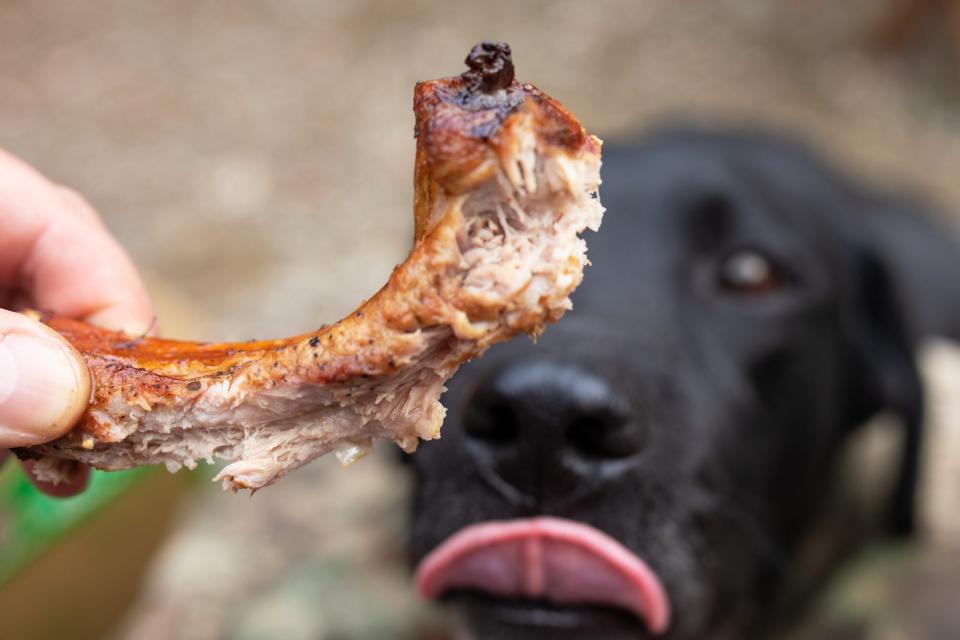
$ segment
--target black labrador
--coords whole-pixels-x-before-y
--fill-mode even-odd
[[[412,459],[416,477],[412,545],[420,592],[457,603],[466,638],[648,638],[736,640],[766,636],[777,600],[791,581],[792,559],[815,525],[841,445],[867,418],[884,411],[898,415],[904,430],[899,480],[890,499],[889,527],[901,533],[911,530],[923,402],[914,349],[925,335],[960,336],[960,251],[943,230],[908,201],[862,186],[838,174],[798,143],[758,133],[677,129],[604,150],[603,199],[608,209],[601,232],[589,238],[592,265],[574,299],[575,309],[536,344],[520,340],[501,346],[457,375],[444,399],[449,412],[441,441],[424,445]]]

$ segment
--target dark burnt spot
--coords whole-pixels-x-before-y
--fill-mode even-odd
[[[319,345],[320,341],[319,337],[315,336],[314,336],[310,338],[309,343],[308,343],[310,347],[316,347]]]
[[[34,451],[28,447],[19,447],[11,449],[11,450],[18,459],[23,461],[38,460],[42,458],[42,455]]]
[[[198,391],[200,390],[202,385],[200,381],[192,381],[192,382],[187,383],[186,388],[191,391]]]
[[[472,137],[486,139],[496,131],[503,119],[523,102],[524,94],[519,84],[516,82],[510,47],[505,43],[484,41],[475,46],[465,60],[469,70],[460,75],[463,81],[462,89],[455,93],[453,99],[458,105],[468,110],[483,112],[482,117],[473,122],[470,133]]]
[[[504,42],[483,41],[473,47],[465,60],[469,70],[461,74],[472,91],[481,91],[488,94],[509,88],[515,79],[515,73],[510,46]]]

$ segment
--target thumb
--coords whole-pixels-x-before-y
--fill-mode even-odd
[[[0,309],[0,449],[39,443],[54,439],[70,429],[82,414],[88,403],[91,385],[90,375],[79,353],[56,332],[24,315]]]

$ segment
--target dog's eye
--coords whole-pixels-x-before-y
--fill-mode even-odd
[[[783,283],[782,273],[773,260],[759,251],[753,250],[740,250],[728,255],[721,263],[718,276],[720,287],[728,292],[747,294],[760,294],[770,292],[780,287]]]

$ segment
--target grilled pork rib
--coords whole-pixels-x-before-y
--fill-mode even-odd
[[[227,489],[258,489],[331,450],[345,463],[368,451],[372,438],[390,439],[409,452],[422,439],[438,438],[445,410],[438,401],[445,381],[462,364],[494,344],[522,332],[535,335],[570,308],[569,295],[582,279],[586,245],[577,234],[599,226],[603,210],[597,197],[601,147],[559,103],[531,85],[516,82],[508,45],[482,42],[467,56],[468,71],[460,76],[416,84],[414,104],[417,142],[415,173],[415,246],[406,260],[395,269],[386,285],[352,314],[330,327],[292,338],[245,343],[210,344],[149,338],[136,339],[66,318],[40,314],[42,320],[67,338],[84,356],[94,382],[93,400],[77,427],[52,443],[18,449],[20,457],[40,457],[34,469],[42,478],[55,481],[65,473],[61,459],[79,461],[107,471],[163,462],[170,471],[219,458],[233,461],[217,475]]]

